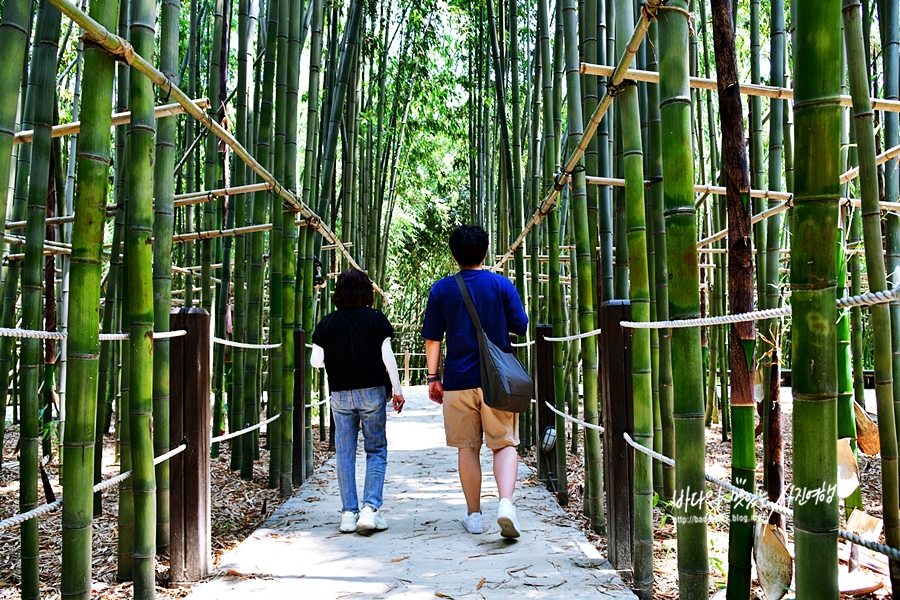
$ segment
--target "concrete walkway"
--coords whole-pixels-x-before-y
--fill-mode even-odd
[[[196,600],[231,598],[298,598],[316,600],[344,598],[467,598],[632,598],[636,597],[576,527],[572,526],[545,487],[534,481],[531,469],[520,465],[515,501],[523,534],[516,542],[501,538],[495,520],[498,498],[491,472],[489,451],[482,449],[484,480],[482,492],[486,531],[483,535],[468,535],[460,521],[466,507],[456,470],[456,450],[445,446],[440,407],[428,400],[425,386],[406,389],[407,404],[402,414],[388,413],[389,453],[383,512],[391,528],[368,537],[339,533],[340,503],[333,457],[249,538],[222,558],[213,579],[194,588],[190,597]],[[364,454],[360,450],[357,467],[360,495],[364,473]]]

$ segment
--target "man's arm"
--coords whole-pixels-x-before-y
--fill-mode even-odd
[[[429,394],[430,399],[438,404],[442,404],[444,394],[442,384],[439,375],[439,367],[441,348],[441,342],[433,340],[425,339],[425,348]]]

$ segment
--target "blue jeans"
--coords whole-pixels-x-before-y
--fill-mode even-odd
[[[366,470],[363,503],[380,509],[383,501],[383,489],[387,458],[386,421],[386,402],[385,387],[370,388],[332,392],[331,403],[335,424],[335,439],[337,472],[343,511],[359,512],[360,508],[356,484],[356,454],[358,433],[361,424],[366,454]]]

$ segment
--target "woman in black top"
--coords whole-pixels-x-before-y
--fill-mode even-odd
[[[393,329],[383,313],[371,308],[374,299],[372,284],[367,275],[361,271],[350,269],[340,274],[336,284],[333,300],[337,310],[322,319],[313,333],[312,366],[326,369],[331,394],[331,407],[334,418],[337,471],[342,503],[341,532],[369,534],[374,531],[387,529],[388,525],[380,511],[387,458],[386,421],[386,399],[388,386],[393,390],[393,409],[399,413],[405,402],[390,341],[393,337]],[[360,510],[355,476],[357,436],[361,425],[363,433],[366,453],[366,473],[362,509]]]

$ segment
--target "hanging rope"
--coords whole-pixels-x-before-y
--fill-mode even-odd
[[[214,337],[212,337],[213,342],[226,346],[248,349],[273,349],[280,348],[282,344],[252,344],[240,342]]]
[[[765,507],[786,517],[793,518],[793,511],[788,507],[771,502],[768,498],[753,494],[708,474],[704,473],[705,479],[711,483],[725,489],[734,495],[761,507]],[[851,542],[887,556],[896,560],[900,560],[900,551],[889,546],[868,540],[843,529],[839,529],[839,537]],[[675,461],[644,446],[634,441],[627,433],[623,432],[623,439],[636,450],[672,467],[675,467]]]
[[[567,420],[572,422],[577,423],[587,428],[599,431],[600,433],[604,433],[604,428],[598,425],[589,423],[585,421],[576,418],[558,410],[549,403],[545,401],[545,405],[553,412]]]
[[[40,339],[63,340],[67,339],[67,333],[41,330],[33,330],[14,328],[0,328],[0,336],[5,337],[10,337],[34,339]],[[120,341],[129,339],[129,333],[102,333],[98,336],[100,341]],[[183,336],[187,334],[187,330],[177,330],[168,332],[154,332],[153,339],[168,339]]]
[[[228,440],[245,434],[255,430],[259,429],[263,426],[276,420],[282,415],[280,413],[268,419],[259,423],[237,431],[213,437],[210,439],[211,444]]]
[[[0,466],[0,468],[5,469],[11,468],[15,468],[19,466],[19,461],[13,461],[9,462],[3,463]]]
[[[789,304],[780,308],[756,311],[713,317],[678,320],[642,322],[622,321],[620,325],[627,328],[638,329],[681,328],[735,323],[768,319],[792,315],[792,308]],[[837,299],[836,305],[840,308],[849,308],[861,306],[869,306],[891,302],[900,299],[900,285],[885,291],[871,292],[861,295]]]
[[[307,404],[306,403],[305,408],[312,408],[320,406],[327,403],[328,402],[328,398],[326,398],[317,403]]]
[[[536,342],[533,340],[528,340],[528,341],[521,343],[511,343],[510,345],[513,347],[527,347],[532,345]]]
[[[601,334],[601,329],[596,329],[584,333],[576,334],[568,336],[560,337],[545,337],[544,340],[551,342],[561,342],[577,340],[594,336]]]
[[[0,531],[55,511],[62,506],[63,498],[61,497],[53,503],[44,505],[22,514],[16,515],[6,520],[0,521]],[[113,486],[126,479],[132,475],[132,471],[128,471],[98,484],[93,487],[93,492],[99,492]],[[154,459],[154,465],[157,465],[165,461],[182,452],[187,448],[187,444],[182,444],[174,449]]]

